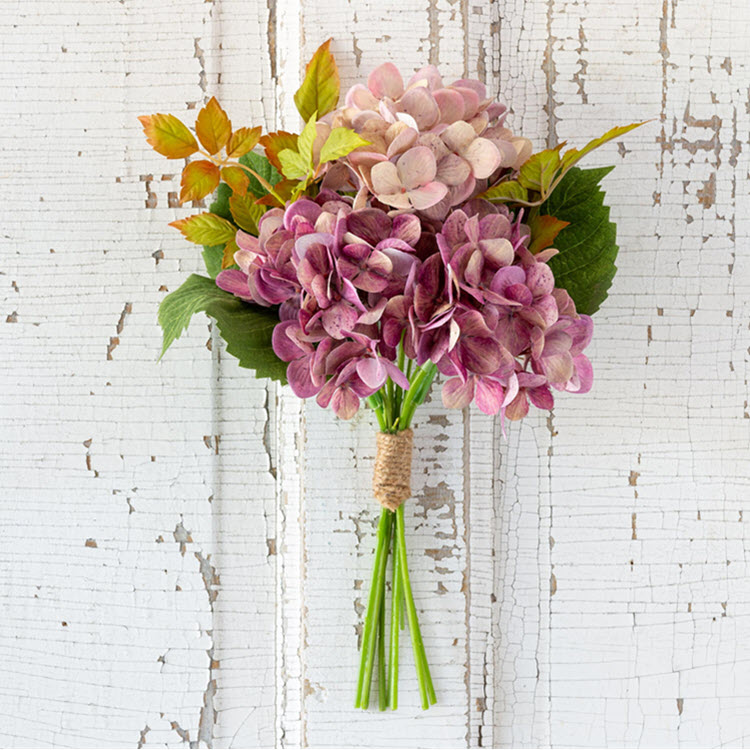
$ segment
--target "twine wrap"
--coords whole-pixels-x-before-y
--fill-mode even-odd
[[[377,450],[374,468],[373,487],[375,497],[382,506],[392,511],[396,510],[411,494],[410,480],[411,476],[412,450],[413,431],[409,429],[394,434],[377,432]]]

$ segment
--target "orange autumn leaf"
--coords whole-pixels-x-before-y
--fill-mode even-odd
[[[276,195],[284,201],[287,201],[291,199],[294,189],[299,186],[299,181],[284,179],[274,185],[274,194],[270,193],[256,200],[255,203],[259,205],[274,207],[284,207],[283,203],[276,199]]]
[[[221,107],[215,97],[212,97],[206,105],[200,110],[196,122],[195,130],[201,143],[209,154],[213,155],[219,152],[229,141],[232,133],[231,122],[227,114]]]
[[[158,113],[150,116],[142,116],[138,118],[141,123],[148,142],[157,152],[171,159],[185,158],[198,151],[198,144],[192,134],[184,124],[175,115]]]
[[[247,191],[250,181],[249,175],[241,167],[235,166],[229,166],[221,169],[221,177],[231,188],[234,194],[244,195]]]
[[[222,258],[221,268],[224,270],[235,264],[234,255],[239,249],[234,238],[225,245]]]
[[[258,140],[263,147],[270,163],[281,173],[282,167],[277,154],[286,149],[291,149],[296,151],[297,147],[298,135],[283,131],[276,131],[278,132],[269,133]]]
[[[250,151],[258,144],[262,130],[261,127],[250,128],[242,127],[232,133],[227,146],[227,156],[230,158],[238,158],[246,154]]]
[[[204,160],[190,162],[182,172],[180,199],[181,203],[200,200],[215,190],[219,183],[220,177],[220,170],[214,163]]]
[[[565,227],[569,226],[570,222],[563,221],[551,215],[538,215],[530,219],[528,223],[531,230],[531,243],[529,248],[532,253],[537,253],[552,246],[556,237]]]

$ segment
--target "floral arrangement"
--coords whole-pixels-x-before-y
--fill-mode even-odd
[[[193,275],[163,300],[158,313],[164,336],[162,356],[199,310],[213,317],[229,352],[258,375],[289,384],[299,398],[311,398],[348,420],[366,403],[373,411],[379,427],[373,488],[382,507],[363,635],[355,706],[368,708],[373,672],[378,671],[379,709],[398,707],[399,630],[408,622],[424,710],[436,700],[409,579],[403,505],[410,494],[412,420],[439,372],[443,376],[442,401],[447,408],[476,407],[505,421],[523,419],[531,406],[552,410],[555,391],[584,394],[592,387],[592,366],[585,353],[593,332],[591,316],[604,300],[615,273],[615,230],[598,183],[612,168],[582,170],[575,165],[591,150],[639,125],[615,128],[580,149],[559,147],[534,153],[531,142],[508,129],[506,106],[489,98],[482,82],[466,79],[445,83],[434,65],[422,68],[405,81],[391,62],[378,66],[339,103],[339,77],[328,40],[314,54],[294,101],[305,124],[299,134],[234,126],[214,97],[198,113],[193,132],[172,114],[140,117],[149,144],[168,159],[190,159],[182,172],[180,201],[202,208],[205,197],[216,193],[210,209],[171,223],[191,242],[201,245],[208,276]],[[386,607],[388,558],[392,559],[389,614]]]

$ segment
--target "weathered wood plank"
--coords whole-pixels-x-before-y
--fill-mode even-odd
[[[264,385],[207,352],[208,325],[198,321],[159,367],[156,307],[161,298],[201,263],[198,253],[165,226],[186,211],[175,208],[178,166],[153,154],[145,143],[135,115],[169,110],[190,118],[209,93],[219,91],[219,72],[234,78],[227,103],[234,116],[263,116],[263,76],[252,47],[265,47],[265,31],[251,27],[258,9],[245,6],[241,13],[250,34],[222,33],[216,5],[201,2],[108,4],[80,2],[5,4],[0,27],[5,102],[0,115],[4,166],[1,179],[4,208],[2,251],[2,471],[4,492],[0,639],[4,679],[0,741],[7,746],[121,746],[231,743],[272,745],[274,741],[274,564],[265,539],[274,537],[275,491],[263,442],[246,435],[260,435],[269,419]],[[250,46],[238,57],[239,42]]]

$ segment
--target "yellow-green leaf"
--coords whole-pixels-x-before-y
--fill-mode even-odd
[[[219,183],[220,173],[218,166],[206,160],[192,161],[185,167],[182,173],[181,185],[180,202],[184,203],[190,201],[200,200],[215,190]]]
[[[317,111],[312,113],[297,141],[297,150],[300,155],[307,160],[311,170],[313,166],[313,147],[317,133],[316,125],[317,121]]]
[[[201,245],[220,245],[234,239],[237,229],[232,223],[221,217],[211,213],[202,213],[172,222],[170,226],[177,228],[188,241]]]
[[[232,217],[240,228],[249,233],[257,236],[258,232],[258,223],[265,211],[265,207],[261,205],[256,204],[254,197],[247,195],[241,195],[235,194],[229,198],[229,205]]]
[[[622,126],[616,126],[600,137],[592,140],[579,150],[574,148],[565,152],[562,159],[562,166],[566,171],[586,155],[595,149],[604,144],[650,121],[644,121]]]
[[[532,253],[537,253],[553,245],[554,241],[557,236],[570,222],[560,220],[553,216],[549,215],[535,215],[527,222],[531,231],[531,243],[529,248]]]
[[[286,149],[279,153],[279,159],[281,163],[282,174],[291,179],[299,180],[305,177],[310,170],[307,161],[296,151],[290,149]]]
[[[216,154],[228,143],[232,133],[231,122],[227,114],[221,107],[214,96],[209,101],[200,111],[197,117],[195,129],[201,143],[208,153],[212,155]]]
[[[364,139],[354,131],[343,127],[332,129],[328,138],[323,145],[320,152],[320,162],[323,163],[329,162],[344,157],[359,147],[370,145],[370,142]]]
[[[232,189],[235,194],[244,195],[247,191],[250,182],[250,178],[247,172],[239,166],[230,166],[221,168],[221,177]]]
[[[545,194],[552,183],[561,163],[559,147],[555,149],[550,149],[534,154],[521,166],[518,181],[525,188]]]
[[[178,118],[170,114],[155,114],[150,116],[142,116],[138,118],[141,123],[148,142],[157,152],[171,159],[185,158],[198,151],[198,144],[194,136]]]
[[[488,189],[480,197],[492,202],[503,202],[528,201],[528,191],[516,181],[506,181]]]
[[[263,129],[259,126],[254,128],[243,127],[233,132],[229,140],[227,147],[227,156],[230,158],[238,158],[248,153],[258,144]]]
[[[308,121],[313,113],[317,112],[321,117],[334,109],[338,103],[340,88],[340,80],[338,70],[333,56],[330,51],[331,38],[320,46],[307,65],[303,82],[294,97],[295,104],[304,121]]]
[[[313,112],[298,139],[296,150],[289,148],[282,150],[278,155],[281,166],[281,170],[284,176],[291,179],[302,179],[313,170],[313,146],[316,135],[316,123],[317,113]]]

